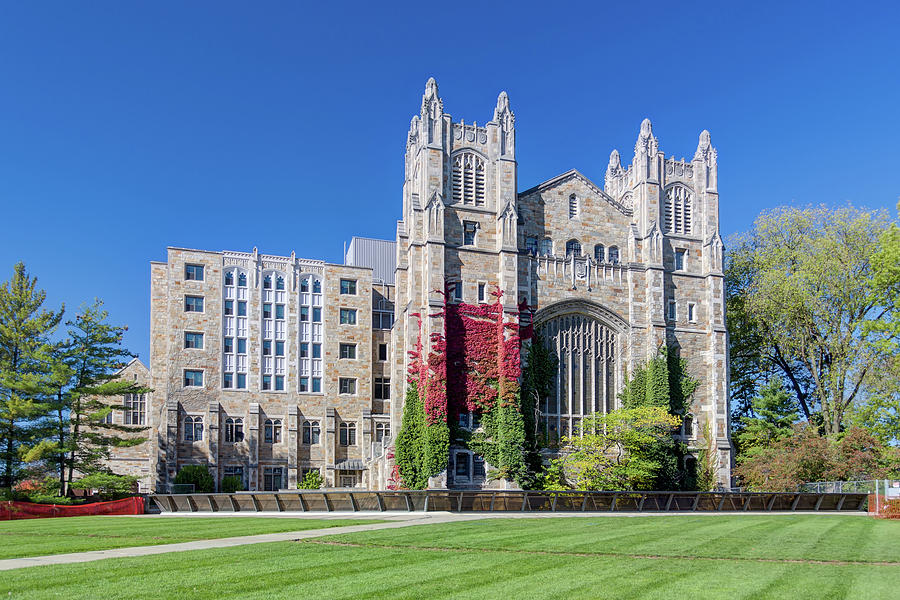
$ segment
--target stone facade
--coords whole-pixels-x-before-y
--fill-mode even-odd
[[[709,424],[719,462],[719,481],[726,486],[730,479],[731,449],[729,429],[727,342],[724,315],[723,246],[718,231],[717,154],[704,130],[692,161],[666,159],[647,119],[641,125],[631,165],[623,168],[618,152],[613,150],[602,189],[575,170],[518,193],[514,117],[506,93],[500,94],[491,120],[481,126],[454,121],[445,110],[433,78],[427,83],[419,115],[414,116],[408,133],[402,219],[397,226],[397,324],[394,329],[395,380],[402,381],[418,331],[414,313],[433,314],[444,301],[439,290],[451,289],[450,298],[473,303],[493,300],[483,290],[500,289],[508,320],[519,317],[517,302],[530,306],[536,330],[561,360],[556,396],[543,401],[540,422],[548,439],[571,432],[585,414],[617,408],[617,396],[629,371],[655,354],[662,343],[676,346],[689,365],[691,373],[701,382],[683,430],[684,441],[695,451],[703,442],[703,426]],[[448,486],[485,487],[484,474],[472,471],[472,455],[454,449],[448,465]],[[424,321],[422,340],[444,326],[437,318]],[[398,425],[403,405],[396,402],[391,419]]]
[[[409,355],[420,333],[415,314],[432,315],[444,304],[443,290],[450,290],[450,298],[472,303],[492,301],[491,292],[499,288],[506,320],[518,320],[523,301],[543,341],[561,357],[555,396],[542,401],[540,423],[548,439],[571,432],[585,414],[616,409],[618,393],[629,371],[652,356],[663,343],[677,346],[700,383],[683,435],[690,448],[699,449],[704,424],[712,428],[721,484],[729,483],[731,454],[721,238],[718,232],[717,155],[705,130],[691,161],[664,157],[648,119],[641,124],[631,164],[623,167],[617,150],[612,152],[602,188],[574,170],[518,193],[515,118],[505,92],[499,95],[492,119],[482,125],[451,119],[431,78],[407,136],[401,220],[397,222],[396,265],[392,282],[374,280],[372,267],[385,272],[383,255],[366,268],[365,256],[353,256],[351,267],[289,257],[169,248],[167,261],[151,263],[151,346],[148,419],[153,435],[139,451],[145,453],[150,486],[166,490],[183,464],[206,464],[218,483],[227,474],[239,473],[248,489],[294,487],[307,469],[319,469],[329,486],[385,487],[390,471],[389,433],[400,428]],[[304,282],[320,281],[319,337],[321,389],[305,388],[302,346],[308,335]],[[475,456],[454,449],[441,484],[456,487],[485,487],[487,482]],[[246,302],[244,329],[235,324],[228,302]],[[444,328],[439,319],[424,318],[421,339]],[[304,438],[305,423],[318,425],[318,444]],[[356,310],[356,324],[342,323],[342,309]],[[202,347],[190,347],[185,334],[202,334]],[[233,345],[242,336],[247,341],[242,360]],[[355,293],[342,293],[342,280],[355,282]],[[201,309],[188,310],[189,298],[203,298]],[[280,435],[267,434],[267,422],[280,424]],[[353,358],[342,357],[342,344],[354,346]],[[244,289],[225,278],[246,276]],[[234,420],[241,419],[242,435],[235,439]],[[349,425],[357,438],[349,443]]]

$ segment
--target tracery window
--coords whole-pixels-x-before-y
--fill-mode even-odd
[[[275,271],[264,274],[262,290],[262,312],[261,335],[262,340],[261,373],[261,390],[269,390],[284,391],[285,383],[286,299],[286,293],[285,274]]]
[[[222,388],[227,389],[246,389],[248,366],[247,341],[248,330],[247,317],[248,290],[246,273],[238,268],[227,268],[224,273],[223,294],[223,374]]]
[[[184,417],[183,426],[183,439],[187,442],[191,442],[202,441],[203,437],[203,416],[189,416]]]
[[[341,446],[356,446],[356,423],[341,423],[339,427],[339,442]]]
[[[469,152],[463,152],[455,155],[452,159],[452,193],[453,201],[476,206],[484,206],[485,200],[485,170],[484,161],[479,155]]]
[[[537,330],[549,351],[558,357],[558,365],[553,390],[549,396],[541,399],[539,404],[540,416],[539,431],[544,437],[544,443],[554,444],[563,436],[577,433],[581,418],[596,412],[608,412],[614,409],[616,386],[616,335],[614,331],[592,316],[576,313],[556,317],[539,325]]]
[[[303,425],[302,434],[302,443],[308,445],[315,445],[320,443],[320,428],[319,421],[305,421]]]
[[[306,393],[322,393],[323,363],[322,349],[323,337],[322,309],[323,305],[322,279],[315,275],[304,275],[299,279],[299,391]]]
[[[665,213],[664,217],[666,233],[682,234],[689,235],[692,233],[692,196],[690,190],[683,186],[679,185],[675,185],[666,189]]]
[[[236,418],[228,417],[225,421],[225,443],[234,443],[243,441],[244,437],[243,426],[243,422],[242,418]]]
[[[282,433],[281,431],[282,423],[280,419],[266,419],[264,425],[264,442],[270,444],[276,444],[281,442]]]
[[[577,240],[573,239],[566,242],[566,257],[574,256],[579,258],[581,255],[581,244]]]

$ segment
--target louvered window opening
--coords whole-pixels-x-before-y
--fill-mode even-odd
[[[474,153],[457,154],[453,159],[452,174],[452,195],[454,202],[461,202],[466,205],[485,206],[485,168],[483,159]]]
[[[665,213],[665,229],[667,233],[682,234],[692,234],[692,214],[691,195],[690,191],[683,187],[679,186],[670,187],[666,192]]]

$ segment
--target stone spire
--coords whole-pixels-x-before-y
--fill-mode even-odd
[[[710,155],[710,153],[714,151],[711,145],[711,140],[709,130],[703,130],[700,135],[697,149],[693,160],[706,160]]]
[[[635,146],[635,156],[642,155],[653,155],[657,153],[658,149],[658,139],[653,135],[651,122],[649,118],[645,118],[642,122],[640,128],[639,136]]]
[[[443,103],[439,96],[436,80],[430,76],[426,84],[422,102],[421,114],[423,118],[429,115],[434,118],[443,113]]]
[[[510,107],[508,96],[505,91],[501,91],[498,97],[497,104],[495,108],[493,121],[499,125],[500,129],[500,156],[513,157],[515,150],[515,116]]]

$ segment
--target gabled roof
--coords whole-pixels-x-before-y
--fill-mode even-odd
[[[572,169],[564,173],[548,180],[533,187],[518,193],[518,197],[522,197],[536,192],[539,193],[552,189],[567,182],[572,179],[577,179],[599,196],[625,215],[632,215],[632,209],[615,200],[607,194],[598,186],[576,169]]]
[[[140,359],[136,357],[131,360],[123,367],[116,373],[117,375],[122,373],[132,365],[136,362],[146,371],[150,372]]]

